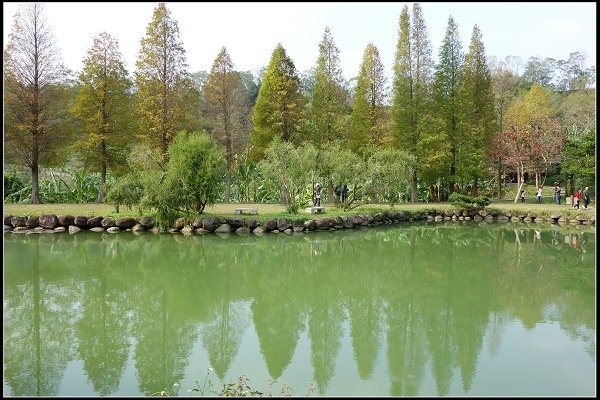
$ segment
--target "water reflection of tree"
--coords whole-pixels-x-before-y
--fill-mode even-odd
[[[231,363],[237,354],[243,332],[248,328],[250,321],[246,305],[240,301],[243,283],[236,278],[241,269],[240,251],[235,251],[225,257],[221,256],[220,260],[226,262],[221,267],[206,269],[206,281],[211,283],[212,299],[206,299],[210,307],[207,322],[202,328],[202,339],[209,356],[210,363],[219,379],[223,380]],[[212,253],[206,256],[208,262],[216,262],[219,255]]]
[[[93,261],[85,265],[91,272],[91,276],[82,283],[82,314],[76,325],[76,331],[78,339],[78,353],[84,363],[84,368],[97,393],[104,396],[114,393],[118,388],[129,353],[129,333],[131,321],[131,315],[128,302],[128,289],[123,280],[119,269],[111,269],[111,259],[114,252],[114,245],[120,243],[116,241],[91,242],[82,247],[87,255],[83,259]]]
[[[302,295],[302,285],[298,285],[303,262],[302,258],[297,257],[297,253],[286,247],[285,237],[275,238],[274,242],[267,243],[264,255],[268,262],[255,267],[253,276],[251,280],[253,299],[251,304],[252,318],[259,341],[260,351],[264,358],[270,378],[278,380],[291,361],[298,341],[299,335],[304,329],[304,309],[298,300]]]
[[[303,266],[304,273],[308,279],[302,299],[302,304],[306,307],[308,315],[308,333],[311,344],[311,359],[313,370],[313,376],[319,395],[325,395],[329,383],[335,372],[335,361],[341,345],[341,340],[343,333],[343,324],[346,318],[341,293],[340,276],[344,270],[344,265],[335,261],[336,256],[344,253],[343,243],[329,245],[326,241],[322,246],[319,239],[306,242],[303,246],[310,254]]]
[[[59,279],[55,282],[52,275],[47,274],[43,268],[53,258],[49,251],[49,243],[36,237],[18,241],[5,248],[4,257],[5,266],[9,265],[13,267],[9,274],[18,283],[4,287],[4,312],[3,319],[4,347],[4,379],[10,387],[14,396],[43,396],[56,395],[63,373],[72,354],[73,332],[72,326],[74,303],[77,300],[70,296],[70,292],[62,289],[63,281]]]

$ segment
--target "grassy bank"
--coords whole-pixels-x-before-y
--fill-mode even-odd
[[[35,216],[44,214],[67,215],[77,215],[115,217],[127,216],[136,217],[142,216],[136,208],[129,210],[125,207],[121,207],[120,213],[116,213],[114,206],[103,204],[3,204],[3,215]],[[504,201],[493,201],[485,210],[504,210],[512,213],[533,212],[540,215],[549,216],[553,214],[558,214],[570,216],[584,215],[588,216],[595,215],[595,202],[586,210],[582,208],[578,210],[564,204],[558,205],[551,203],[536,204],[530,203],[519,203],[515,204],[511,201]],[[327,216],[350,215],[377,210],[383,210],[406,211],[412,213],[417,213],[435,209],[441,211],[456,208],[448,203],[401,203],[391,207],[387,204],[365,204],[347,212],[330,204],[323,204],[326,209],[326,214],[313,214],[310,218],[317,218],[321,216]],[[257,208],[259,219],[283,216],[294,219],[307,216],[304,209],[300,209],[299,214],[293,215],[287,214],[285,207],[279,204],[227,204],[219,203],[206,208],[204,213],[211,215],[235,216],[234,209],[240,207]],[[145,212],[144,215],[152,215],[152,212]]]

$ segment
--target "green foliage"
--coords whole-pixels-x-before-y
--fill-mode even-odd
[[[170,220],[179,212],[188,213],[202,213],[206,205],[214,204],[219,195],[225,173],[226,163],[223,151],[212,138],[205,133],[188,133],[181,131],[176,137],[169,149],[169,161],[164,176],[160,181],[148,182],[146,186],[146,196],[144,205],[149,205],[156,209],[158,217]]]
[[[3,197],[5,203],[18,203],[24,200],[28,197],[28,189],[30,193],[31,188],[26,185],[18,176],[15,170],[13,170],[6,173],[5,171],[4,176]]]
[[[297,143],[301,141],[306,122],[304,112],[306,101],[300,92],[300,81],[294,63],[287,55],[283,46],[279,43],[272,53],[271,59],[262,80],[252,117],[253,129],[250,134],[251,148],[251,155],[256,161],[263,158],[266,150],[274,138]]]
[[[380,149],[373,153],[366,164],[369,178],[367,189],[368,193],[375,199],[379,201],[388,201],[393,207],[393,204],[399,202],[410,189],[410,183],[415,162],[415,158],[404,151],[393,149]]]
[[[348,199],[344,202],[338,204],[346,210],[358,206],[362,201],[368,190],[369,183],[369,171],[366,163],[359,155],[346,148],[336,147],[331,147],[329,153],[326,153],[325,157],[328,161],[332,181],[334,185],[339,186],[347,184],[349,189]]]
[[[563,174],[572,175],[579,184],[592,186],[595,181],[596,173],[596,145],[595,128],[589,130],[584,134],[578,137],[574,136],[570,137],[567,141],[563,159],[561,163],[561,170]]]
[[[492,202],[487,196],[483,196],[473,197],[457,193],[453,193],[449,196],[449,200],[452,205],[458,208],[468,210],[480,210],[484,208]]]
[[[139,205],[141,201],[144,191],[142,184],[137,178],[136,174],[130,173],[121,177],[111,184],[107,186],[107,192],[105,200],[108,204],[113,204],[116,208],[118,213],[120,205],[126,205],[130,211],[134,205]]]
[[[308,143],[298,147],[289,142],[284,142],[276,137],[268,148],[266,158],[259,163],[259,167],[263,173],[266,181],[275,187],[279,188],[281,203],[285,205],[287,212],[292,214],[296,214],[301,206],[307,204],[310,199],[312,194],[309,188],[311,187],[311,179],[314,175],[314,170],[306,167],[309,165],[316,165],[317,151],[313,145]]]

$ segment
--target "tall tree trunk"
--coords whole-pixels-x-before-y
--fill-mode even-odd
[[[106,142],[102,139],[101,146],[101,152],[102,160],[100,180],[98,195],[95,203],[103,203],[104,199],[106,181],[107,169],[107,159]]]
[[[225,190],[224,201],[225,203],[229,203],[230,202],[230,198],[231,178],[231,170],[229,166],[230,165],[228,165],[226,177],[226,185]]]
[[[517,166],[517,180],[519,184],[514,201],[514,205],[518,202],[519,196],[520,193],[524,184],[524,167],[522,164]]]
[[[417,175],[416,171],[417,170],[413,171],[411,197],[411,201],[412,203],[416,203],[418,201],[417,188]]]
[[[31,200],[32,204],[38,204],[40,203],[39,196],[39,166],[37,162],[38,161],[34,162],[31,168],[32,174],[32,195]]]
[[[502,193],[502,161],[503,160],[499,159],[498,164],[498,173],[497,177],[498,183],[498,190],[497,199],[499,200],[503,198]]]
[[[101,170],[100,181],[99,189],[97,198],[96,203],[103,203],[104,199],[105,191],[106,180],[107,170],[106,163],[103,162]]]
[[[456,149],[454,145],[453,144],[451,151],[452,159],[450,167],[450,189],[451,193],[459,191],[458,190],[456,182]]]
[[[476,176],[473,181],[472,194],[473,197],[477,197],[478,195],[478,179]]]

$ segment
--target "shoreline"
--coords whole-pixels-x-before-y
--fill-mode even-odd
[[[420,211],[406,211],[384,210],[376,212],[370,211],[353,215],[331,216],[321,213],[317,219],[310,213],[305,219],[303,214],[292,216],[295,218],[263,216],[259,218],[251,215],[234,217],[214,215],[204,215],[193,218],[178,218],[172,228],[160,228],[155,226],[154,218],[150,216],[113,218],[100,216],[44,214],[30,217],[10,215],[4,215],[4,232],[21,233],[56,233],[67,232],[71,235],[83,230],[109,233],[149,231],[155,233],[180,233],[187,234],[232,233],[245,234],[284,233],[338,230],[406,222],[425,221],[429,222],[462,221],[512,223],[547,223],[563,225],[581,225],[595,227],[595,215],[580,213],[574,217],[571,208],[568,213],[553,213],[546,215],[529,211],[515,211],[491,209],[476,210],[440,210],[432,209]]]

